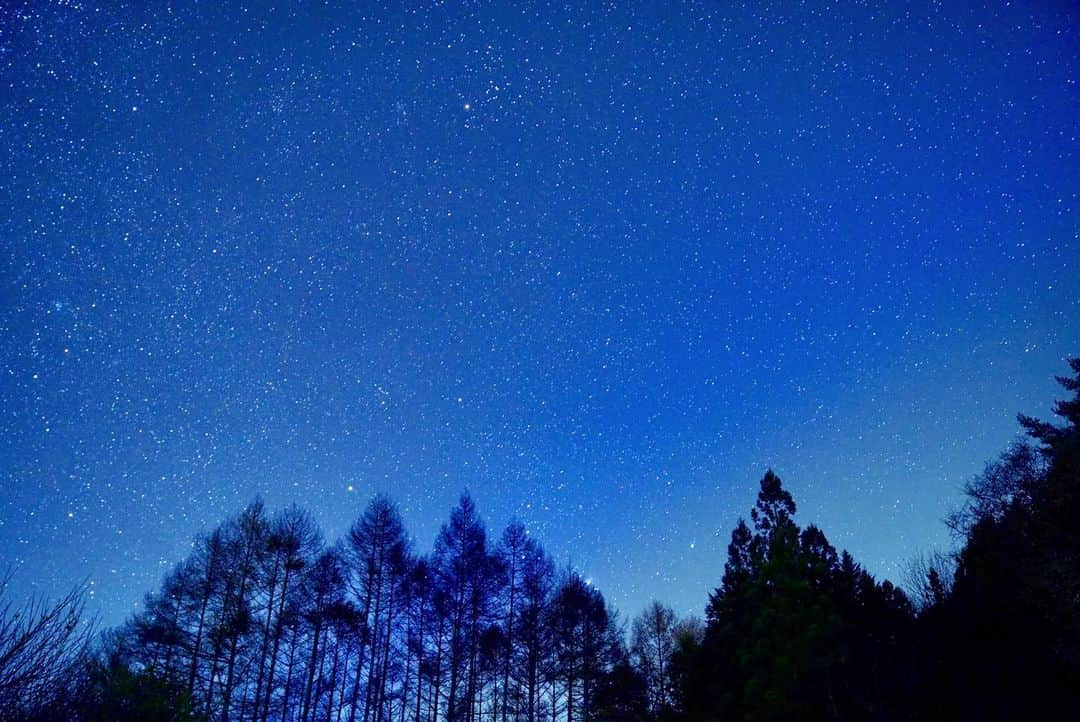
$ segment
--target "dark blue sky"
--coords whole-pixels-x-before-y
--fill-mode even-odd
[[[899,579],[913,554],[950,544],[940,519],[959,498],[959,486],[1016,436],[1015,412],[1047,415],[1066,356],[1080,352],[1078,14],[1064,3],[616,3],[568,10],[560,3],[337,4],[36,2],[0,12],[0,553],[16,570],[16,593],[57,593],[87,575],[104,622],[118,622],[189,548],[191,538],[260,493],[273,508],[296,501],[312,511],[331,539],[343,531],[375,490],[395,496],[421,549],[428,547],[460,491],[470,489],[491,528],[521,517],[560,562],[572,560],[630,615],[654,597],[698,613],[720,577],[731,525],[751,505],[761,473],[772,465],[795,494],[802,522],[814,521],[876,573]]]

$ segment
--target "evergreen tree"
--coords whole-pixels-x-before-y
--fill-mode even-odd
[[[957,557],[955,577],[948,594],[938,592],[921,619],[923,667],[927,670],[922,680],[923,709],[927,718],[997,720],[1046,717],[1076,702],[1080,682],[1080,524],[1080,376],[1080,358],[1069,361],[1076,377],[1057,379],[1075,397],[1055,404],[1055,410],[1066,422],[1060,426],[1022,415],[1018,419],[1037,448],[1023,442],[1013,446],[966,487],[968,503],[950,519],[952,527],[965,542]],[[928,579],[928,584],[944,589],[941,579]]]
[[[801,531],[794,521],[796,503],[771,470],[762,478],[759,494],[751,515],[753,530],[741,519],[733,531],[722,583],[709,600],[706,632],[699,651],[687,640],[675,665],[681,669],[682,706],[690,720],[776,720],[889,719],[899,702],[892,686],[875,682],[878,676],[895,673],[892,658],[905,624],[911,623],[911,608],[903,594],[889,583],[879,585],[847,555],[839,556],[820,529],[812,525]],[[696,665],[685,656],[697,654]]]

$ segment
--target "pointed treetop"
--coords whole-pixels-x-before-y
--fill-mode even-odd
[[[1067,422],[1063,427],[1021,414],[1017,418],[1029,435],[1042,443],[1046,449],[1052,452],[1064,451],[1066,447],[1080,445],[1080,357],[1071,358],[1068,362],[1074,373],[1074,377],[1057,377],[1058,383],[1065,389],[1074,393],[1073,398],[1056,402],[1053,411]]]
[[[760,489],[755,507],[750,514],[758,533],[766,534],[790,521],[796,510],[796,506],[791,494],[782,487],[781,481],[770,468],[760,482]]]

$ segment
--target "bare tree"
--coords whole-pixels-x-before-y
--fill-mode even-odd
[[[7,598],[12,576],[10,569],[0,577],[0,721],[13,720],[46,706],[65,685],[67,677],[85,657],[94,632],[92,623],[84,619],[86,583],[79,585],[59,599],[34,598],[19,607]]]
[[[964,487],[965,503],[946,518],[946,523],[956,538],[962,539],[968,536],[977,522],[986,519],[998,520],[1013,506],[1029,508],[1033,501],[1033,491],[1045,476],[1047,467],[1046,459],[1041,452],[1025,440],[1012,445],[996,460],[987,464],[983,472],[969,481]]]
[[[672,695],[671,660],[676,648],[676,616],[672,609],[655,601],[633,621],[630,652],[634,661],[647,686],[650,711],[654,714],[659,714],[672,706]]]
[[[511,524],[498,549],[489,548],[484,524],[467,494],[452,512],[429,557],[415,557],[397,509],[387,497],[375,497],[341,542],[325,551],[319,531],[308,515],[296,507],[268,517],[258,501],[196,541],[191,556],[165,577],[162,586],[117,634],[125,651],[124,670],[176,686],[212,722],[544,722],[588,720],[594,692],[608,672],[618,630],[599,593],[575,574],[571,588],[562,589],[560,615],[552,612],[557,584],[551,559],[520,524]]]
[[[931,552],[929,553],[920,553],[909,562],[905,571],[904,586],[916,609],[923,610],[940,603],[950,594],[956,567],[955,555],[942,552]]]

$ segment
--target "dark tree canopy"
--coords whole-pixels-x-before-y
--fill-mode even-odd
[[[812,526],[800,530],[794,521],[795,503],[771,470],[764,477],[752,515],[754,532],[741,519],[733,531],[723,582],[709,600],[704,641],[694,653],[699,661],[682,662],[689,670],[684,683],[684,704],[691,719],[746,719],[765,720],[858,718],[875,712],[886,716],[900,707],[907,688],[900,682],[908,676],[908,654],[901,642],[913,622],[911,607],[903,593],[888,583],[878,584],[845,553],[840,557],[819,528]]]
[[[1080,358],[1069,361],[1075,377],[1057,379],[1073,396],[1054,405],[1064,422],[1060,425],[1020,415],[1020,423],[1036,446],[1024,441],[1013,446],[966,487],[968,501],[951,519],[952,528],[961,535],[963,545],[957,556],[955,577],[947,594],[935,569],[928,581],[933,602],[922,617],[927,705],[942,719],[991,719],[1045,718],[1076,704],[1080,687],[1080,459]]]
[[[340,542],[328,545],[309,515],[295,506],[270,515],[258,499],[194,542],[190,555],[169,572],[136,614],[90,649],[81,590],[54,602],[0,608],[0,720],[231,722],[635,722],[990,720],[1047,719],[1076,706],[1080,677],[1080,360],[1072,360],[1075,377],[1058,379],[1072,397],[1055,405],[1062,424],[1019,417],[1029,439],[1013,445],[966,486],[966,502],[947,521],[961,544],[955,555],[928,555],[917,566],[916,605],[892,582],[875,580],[847,551],[837,551],[819,526],[797,524],[795,501],[773,470],[765,472],[749,519],[734,524],[719,584],[708,600],[704,622],[654,602],[624,626],[597,587],[571,567],[557,573],[552,560],[524,525],[513,520],[493,542],[471,496],[462,494],[427,555],[416,551],[392,499],[374,497]]]

